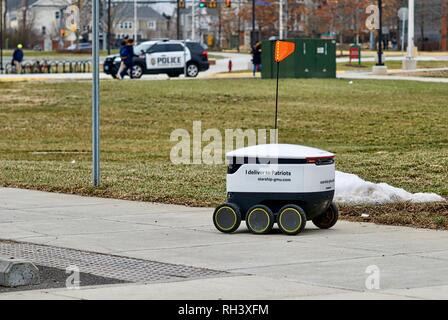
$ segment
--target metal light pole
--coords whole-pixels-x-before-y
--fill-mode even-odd
[[[406,21],[404,18],[402,21],[402,37],[401,41],[402,43],[401,48],[402,46],[402,52],[404,52],[405,44],[405,33]]]
[[[238,19],[237,23],[238,35],[238,46],[237,50],[239,54],[240,51],[241,43],[240,44],[241,30],[241,19],[240,15],[241,7],[241,0],[238,0]]]
[[[407,50],[408,58],[413,58],[414,56],[414,21],[415,7],[414,0],[409,0],[408,9],[408,16],[409,14],[408,20],[409,18],[408,25],[408,46]]]
[[[92,159],[93,171],[92,169],[93,186],[97,188],[100,184],[100,132],[99,97],[99,43],[99,0],[93,0],[92,25],[93,40],[92,45],[93,49],[92,52],[93,70],[92,85]]]
[[[3,0],[0,0],[0,74],[3,74],[4,69],[3,68],[3,46],[4,42],[3,35]]]
[[[401,51],[404,52],[405,50],[405,37],[406,21],[408,18],[408,8],[404,7],[401,7],[398,11],[397,15],[399,19],[402,23],[401,38]]]
[[[108,7],[107,16],[108,14],[107,21],[107,30],[108,28],[107,37],[107,47],[108,55],[112,54],[111,53],[111,16],[111,0],[108,0]]]
[[[195,0],[192,0],[192,23],[191,36],[193,42],[195,39]]]
[[[414,0],[409,0],[408,3],[408,40],[407,55],[403,61],[403,69],[408,70],[413,70],[417,68],[417,62],[414,56],[414,25],[415,4]]]
[[[283,39],[283,0],[279,0],[279,39]]]
[[[285,0],[285,17],[286,25],[283,31],[283,35],[284,39],[287,39],[288,37],[288,31],[289,13],[289,7],[288,0]]]
[[[255,45],[256,40],[255,37],[255,31],[256,13],[256,4],[255,6],[256,0],[252,0],[252,29],[251,44],[252,46]]]
[[[180,40],[180,0],[177,0],[176,18],[176,36],[177,40]]]
[[[136,45],[137,43],[138,26],[137,7],[137,0],[134,0],[134,41]]]
[[[378,0],[379,20],[379,28],[378,33],[379,31],[378,44],[378,61],[377,66],[384,66],[383,59],[383,42],[382,23],[382,0]]]

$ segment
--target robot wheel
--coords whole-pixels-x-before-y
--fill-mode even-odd
[[[339,212],[338,208],[334,202],[328,207],[328,208],[325,212],[313,219],[312,221],[318,228],[323,229],[328,229],[334,226],[336,223],[339,217]]]
[[[304,227],[305,229],[307,219],[304,210],[300,207],[296,205],[292,204],[288,204],[281,208],[278,214],[277,219],[277,224],[280,229],[284,234],[289,235],[296,235],[303,231]]]
[[[247,227],[252,233],[257,234],[265,234],[269,233],[272,229],[275,220],[274,215],[271,209],[264,205],[255,205],[248,210],[246,218],[246,223]]]
[[[240,225],[242,220],[241,215],[239,208],[235,204],[229,203],[224,203],[217,207],[214,212],[213,217],[213,221],[216,228],[220,231],[224,233],[232,233],[237,230]]]

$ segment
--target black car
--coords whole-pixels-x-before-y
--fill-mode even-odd
[[[160,41],[150,41],[144,42],[134,47],[133,70],[133,78],[141,78],[143,74],[166,74],[170,77],[177,77],[182,74],[186,74],[189,77],[196,77],[198,73],[209,69],[208,54],[206,46],[198,42],[188,41],[166,40]],[[104,72],[115,78],[121,62],[120,55],[113,55],[106,58],[104,64]]]

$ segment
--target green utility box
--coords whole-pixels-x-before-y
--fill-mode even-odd
[[[302,39],[296,38],[294,39],[285,39],[285,41],[295,42],[296,47],[295,52],[280,63],[279,76],[282,78],[336,78],[336,41],[324,39]],[[269,79],[276,78],[277,68],[277,64],[274,59],[275,49],[275,41],[266,40],[262,42],[262,70],[261,74],[263,79]]]

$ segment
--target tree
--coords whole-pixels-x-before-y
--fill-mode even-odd
[[[366,18],[365,9],[371,4],[371,0],[329,0],[327,1],[320,1],[316,9],[316,15],[321,18],[321,24],[320,32],[327,32],[335,34],[339,36],[339,42],[344,44],[344,38],[348,37],[353,38],[357,41],[359,41],[360,34],[366,30],[364,22]]]
[[[31,43],[39,37],[33,29],[35,20],[34,15],[30,12],[29,7],[29,0],[21,0],[21,15],[19,16],[19,20],[17,36],[16,40],[12,42],[22,43],[26,47],[30,47],[33,43]]]
[[[79,36],[84,39],[88,39],[88,35],[91,33],[92,25],[91,27],[92,15],[92,0],[78,0],[78,6],[80,9],[80,21]],[[114,34],[118,25],[123,22],[125,18],[123,14],[125,10],[126,3],[112,3],[111,10],[111,31],[110,29],[111,34]],[[104,32],[109,32],[108,27],[108,16],[107,12],[108,6],[108,0],[100,0],[100,29]]]
[[[446,0],[426,0],[424,1],[416,1],[415,7],[416,11],[416,32],[417,44],[421,50],[434,50],[439,49],[441,43],[434,38],[428,31],[438,30],[440,35],[444,34],[440,27],[444,15],[446,20],[446,11],[443,10],[444,5],[446,5]]]
[[[278,35],[278,16],[279,18],[278,9],[278,4],[277,0],[263,0],[259,1],[256,7],[256,23],[260,32],[262,39],[267,38]],[[244,23],[250,24],[252,19],[252,1],[248,1],[241,6],[241,10],[240,17]]]
[[[442,0],[441,3],[441,45],[440,43],[441,50],[445,51],[448,49],[447,44],[448,23],[448,0]]]

